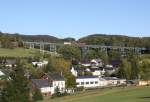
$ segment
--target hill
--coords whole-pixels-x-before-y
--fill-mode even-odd
[[[40,102],[149,102],[150,98],[150,87],[133,87],[131,88],[120,88],[108,89],[94,90],[88,91],[77,93],[73,95],[60,98],[47,100],[43,101]]]
[[[109,46],[130,46],[135,47],[133,46],[142,47],[146,47],[150,48],[150,37],[132,37],[120,35],[114,35],[98,34],[92,34],[94,35],[90,35],[79,39],[80,42],[88,44],[97,44]]]

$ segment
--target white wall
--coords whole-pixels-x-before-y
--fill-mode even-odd
[[[45,88],[40,88],[42,94],[43,93],[47,93],[51,92],[51,87],[43,87]]]
[[[79,78],[76,79],[77,87],[81,87],[82,86],[86,88],[90,88],[99,87],[99,78],[98,77],[96,78],[87,78],[79,79],[81,78],[77,79]]]
[[[65,81],[53,81],[52,85],[53,89],[52,87],[52,93],[54,93],[56,87],[58,87],[60,91],[60,92],[64,92],[65,90]]]

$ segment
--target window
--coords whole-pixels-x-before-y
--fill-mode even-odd
[[[84,85],[84,82],[81,82],[81,85]]]
[[[96,82],[95,80],[95,84],[98,84],[97,80]]]
[[[89,82],[86,82],[86,84],[89,84]]]
[[[90,84],[94,84],[94,82],[90,82]]]
[[[76,83],[78,85],[81,83]]]

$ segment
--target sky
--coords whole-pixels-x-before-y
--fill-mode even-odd
[[[39,34],[50,35],[55,36],[61,38],[69,37],[73,37],[77,39],[91,34],[117,34],[140,37],[144,37],[146,36],[150,37],[150,0],[0,0],[0,32],[15,33],[26,34],[30,35],[30,34],[34,35]]]

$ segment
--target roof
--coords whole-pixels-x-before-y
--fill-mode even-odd
[[[47,73],[48,77],[54,81],[64,81],[65,80],[64,77],[57,73],[48,73],[48,75]]]
[[[102,77],[106,80],[118,80],[120,78],[114,77]]]
[[[10,65],[15,64],[16,64],[16,60],[12,59],[7,59],[6,62],[6,64],[12,64]]]
[[[96,76],[79,76],[75,79],[81,79],[94,78],[99,78]]]
[[[102,71],[104,69],[101,67],[97,68],[90,68],[91,73],[92,72],[97,71]]]
[[[49,87],[51,86],[49,82],[47,81],[49,80],[41,79],[31,79],[32,83],[36,85],[38,88]]]
[[[5,75],[9,75],[10,73],[11,72],[7,69],[0,69],[0,71],[4,73]]]

